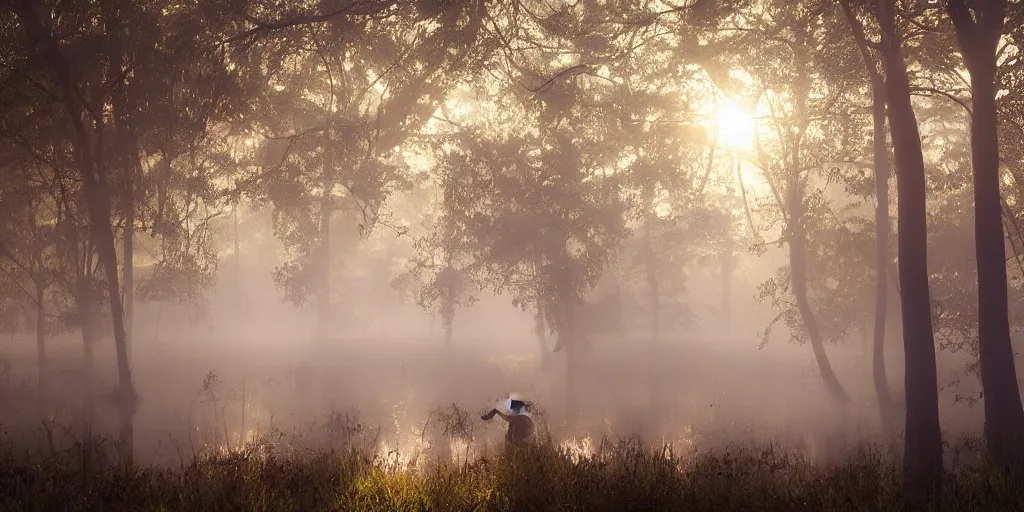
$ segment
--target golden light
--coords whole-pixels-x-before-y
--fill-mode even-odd
[[[595,450],[594,441],[590,435],[581,439],[571,438],[559,443],[559,446],[564,452],[574,463],[578,463],[582,460],[591,458],[596,454]]]
[[[718,141],[730,149],[743,151],[752,149],[753,145],[755,125],[752,117],[734,101],[727,101],[720,105],[715,114],[715,128],[718,130]]]

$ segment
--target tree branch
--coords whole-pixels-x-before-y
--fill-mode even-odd
[[[926,93],[922,96],[929,96],[940,95],[954,102],[960,106],[966,111],[968,115],[972,114],[971,107],[963,100],[948,92],[932,87],[911,86],[910,91],[912,93]]]
[[[353,0],[344,6],[322,14],[297,16],[293,18],[277,20],[271,22],[260,20],[250,15],[242,15],[247,21],[255,26],[248,30],[230,37],[220,42],[218,46],[226,46],[239,42],[249,42],[259,35],[303,25],[315,24],[325,22],[340,16],[377,16],[395,3],[391,1]],[[356,10],[363,5],[368,7],[364,10]]]

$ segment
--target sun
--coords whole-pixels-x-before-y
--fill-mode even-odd
[[[755,125],[751,116],[734,101],[726,101],[721,104],[715,114],[715,127],[718,132],[719,141],[731,149],[742,151],[750,150],[753,146]]]

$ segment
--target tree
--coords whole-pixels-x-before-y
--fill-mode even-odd
[[[0,219],[4,220],[0,228],[0,278],[5,281],[4,303],[17,305],[19,309],[32,311],[34,336],[36,340],[38,372],[38,405],[40,418],[45,419],[48,413],[48,370],[46,350],[47,336],[52,329],[51,312],[52,299],[49,292],[58,271],[56,217],[57,206],[47,187],[53,183],[53,177],[45,163],[36,161],[13,144],[1,146],[9,157],[0,167]],[[6,120],[0,126],[0,131],[7,131]],[[12,329],[18,330],[19,325],[10,325]]]
[[[1006,0],[965,1],[952,0],[947,3],[947,12],[954,25],[961,53],[971,78],[971,149],[974,184],[975,239],[978,279],[978,335],[980,370],[985,402],[985,436],[990,457],[1001,462],[1010,461],[1017,464],[1024,462],[1024,445],[1021,438],[1024,427],[1024,418],[1010,337],[1007,295],[1006,254],[1000,186],[1000,170],[996,73],[999,47],[1005,21]]]
[[[340,210],[359,218],[360,236],[369,233],[382,217],[382,207],[392,193],[412,185],[396,148],[427,121],[446,92],[477,59],[475,42],[486,14],[485,3],[400,5],[387,2],[361,9],[308,13],[288,13],[278,22],[263,22],[257,13],[250,17],[256,27],[229,39],[238,49],[236,55],[247,67],[261,108],[249,129],[266,139],[261,145],[262,159],[242,182],[246,192],[259,201],[275,206],[275,230],[294,257],[274,273],[288,300],[299,305],[314,295],[317,309],[317,337],[324,340],[330,333],[333,216]]]
[[[872,101],[872,136],[876,208],[875,221],[876,245],[875,276],[875,299],[872,352],[872,374],[883,429],[891,430],[894,425],[892,399],[886,374],[884,352],[888,303],[888,270],[891,260],[889,245],[890,230],[889,203],[889,158],[886,134],[886,108],[884,76],[880,68],[881,64],[873,55],[863,26],[847,0],[840,0],[840,6],[849,25],[869,79]]]
[[[467,240],[465,235],[457,231],[458,226],[454,221],[454,216],[446,212],[447,201],[442,200],[440,207],[441,212],[426,236],[417,239],[414,244],[415,254],[409,259],[403,272],[393,281],[393,285],[403,291],[411,294],[416,304],[426,311],[435,311],[441,316],[446,348],[452,346],[456,309],[471,306],[477,300],[472,291],[475,287],[471,255],[472,251],[465,247]]]
[[[907,68],[903,58],[903,38],[895,25],[895,5],[893,0],[880,0],[875,15],[881,29],[881,44],[886,80],[886,95],[889,108],[890,135],[893,143],[897,174],[898,226],[898,261],[903,321],[906,402],[907,406],[904,460],[904,478],[909,489],[919,495],[937,490],[942,478],[942,447],[938,413],[938,400],[935,346],[931,317],[931,304],[928,279],[926,195],[924,161],[919,130],[911,101]]]
[[[45,414],[49,378],[45,350],[46,330],[80,328],[83,341],[83,404],[81,416],[83,463],[86,478],[90,478],[95,468],[94,444],[92,436],[94,408],[96,397],[93,357],[96,339],[101,332],[93,317],[102,313],[103,288],[82,180],[77,173],[73,144],[74,132],[60,108],[52,108],[53,102],[61,96],[44,86],[49,83],[46,77],[33,76],[35,70],[24,56],[28,53],[21,49],[22,59],[10,61],[11,85],[5,89],[4,114],[0,123],[0,134],[8,158],[1,165],[4,179],[0,181],[0,203],[5,213],[0,243],[3,247],[2,267],[17,273],[12,275],[19,282],[21,304],[28,296],[36,310],[35,326],[40,376],[40,411]],[[45,322],[47,316],[57,321]],[[13,30],[3,34],[11,37]]]
[[[231,173],[231,135],[224,125],[251,112],[240,92],[239,73],[208,48],[212,41],[231,25],[216,8],[105,0],[99,2],[99,16],[105,37],[101,50],[110,66],[109,97],[110,127],[107,165],[115,226],[120,228],[125,322],[130,340],[136,296],[140,300],[167,299],[197,303],[201,293],[211,282],[216,265],[209,221],[223,213],[221,192],[213,183]],[[137,257],[136,244],[144,248]]]
[[[39,7],[33,2],[17,2],[12,6],[20,22],[30,49],[42,57],[56,79],[56,88],[66,114],[74,130],[73,142],[77,171],[83,183],[83,190],[89,214],[91,237],[95,242],[106,280],[106,289],[111,305],[111,312],[118,366],[118,400],[121,410],[119,429],[125,456],[131,457],[133,438],[133,419],[137,400],[127,353],[127,334],[125,327],[114,236],[112,226],[111,200],[102,148],[98,150],[94,140],[103,132],[103,121],[92,116],[97,106],[85,103],[79,93],[84,77],[80,68],[71,65],[65,46],[51,33],[52,22],[44,23],[40,16]]]
[[[844,40],[830,2],[809,2],[798,5],[765,3],[758,8],[762,16],[743,17],[738,23],[742,33],[730,45],[739,65],[752,76],[753,85],[760,93],[751,101],[765,112],[754,133],[756,163],[766,177],[774,204],[771,212],[763,212],[770,220],[781,223],[782,235],[778,242],[788,247],[789,263],[776,278],[763,284],[758,294],[761,299],[771,298],[779,313],[800,340],[809,340],[825,388],[837,404],[845,407],[851,399],[835,373],[825,350],[830,331],[842,334],[844,327],[832,328],[820,312],[833,310],[815,299],[836,297],[851,280],[843,279],[830,289],[819,285],[837,279],[834,257],[858,259],[858,251],[839,251],[817,260],[816,248],[830,253],[829,247],[817,246],[824,231],[842,238],[852,231],[844,222],[836,226],[822,225],[835,217],[824,191],[827,182],[838,177],[829,175],[831,163],[849,161],[861,151],[857,125],[860,117],[851,101],[850,71],[836,62],[848,62],[849,46]],[[759,66],[749,66],[748,62],[759,62]]]
[[[554,351],[567,351],[567,395],[573,397],[573,379],[578,351],[584,346],[584,326],[578,322],[585,294],[595,286],[625,233],[623,222],[625,205],[618,193],[620,185],[613,172],[620,155],[613,131],[614,122],[595,122],[583,99],[594,93],[582,77],[554,81],[535,94],[513,82],[506,94],[488,95],[500,108],[479,108],[484,114],[473,123],[497,128],[484,132],[469,125],[456,130],[439,143],[443,151],[438,163],[448,225],[467,240],[463,246],[472,249],[473,259],[480,268],[481,280],[499,293],[508,292],[517,306],[535,305],[557,340]]]
[[[117,359],[118,382],[115,394],[120,410],[119,428],[124,455],[132,454],[133,416],[137,403],[128,356],[131,304],[134,300],[134,243],[136,226],[144,226],[160,245],[153,275],[139,288],[145,298],[167,272],[183,277],[168,294],[195,293],[184,285],[212,275],[208,218],[201,219],[196,210],[215,204],[210,167],[216,167],[221,147],[210,144],[207,129],[221,113],[231,76],[222,65],[217,73],[216,60],[200,58],[195,40],[208,37],[210,24],[201,10],[167,9],[157,3],[145,6],[105,0],[98,3],[84,2],[71,7],[24,2],[11,4],[26,42],[17,79],[37,95],[23,104],[51,125],[50,131],[23,131],[21,126],[13,126],[9,135],[27,150],[54,157],[44,162],[55,177],[50,184],[59,212],[57,224],[68,243],[67,262],[77,284],[71,285],[80,309],[79,320],[88,352],[102,331],[88,318],[100,312],[103,301],[108,301]],[[90,283],[98,270],[89,262],[98,262],[105,285],[101,294]],[[123,266],[119,267],[116,230],[122,228]],[[75,63],[82,59],[99,63],[88,68]],[[74,214],[81,205],[87,209],[86,219]],[[61,106],[57,111],[41,107],[53,102]],[[179,25],[171,21],[205,21]],[[84,227],[90,231],[87,236],[77,232]],[[147,170],[143,162],[156,165]]]

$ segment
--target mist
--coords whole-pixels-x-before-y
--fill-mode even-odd
[[[828,350],[830,361],[855,400],[853,406],[839,411],[822,385],[810,346],[793,342],[786,326],[776,326],[764,337],[773,309],[754,299],[756,285],[770,276],[786,257],[783,250],[737,257],[729,291],[724,290],[717,262],[694,268],[682,299],[690,312],[655,345],[645,335],[643,321],[623,319],[606,332],[592,332],[591,345],[579,359],[573,396],[567,396],[565,356],[538,344],[534,314],[512,306],[508,297],[484,293],[476,303],[461,310],[449,346],[439,316],[407,302],[390,282],[355,277],[332,313],[341,333],[328,339],[317,339],[311,309],[286,303],[271,277],[285,250],[273,237],[253,235],[272,230],[266,210],[245,210],[245,231],[239,231],[241,253],[233,254],[235,232],[230,219],[221,221],[214,244],[223,251],[214,284],[195,303],[145,302],[136,309],[131,359],[141,404],[136,417],[135,456],[149,463],[172,465],[203,451],[237,449],[275,431],[300,447],[356,447],[401,455],[403,463],[421,456],[467,457],[453,452],[436,415],[447,410],[467,411],[473,424],[472,454],[500,453],[502,428],[475,419],[510,392],[537,402],[547,436],[573,453],[593,454],[601,442],[636,434],[653,446],[669,446],[681,455],[720,450],[732,445],[772,441],[824,463],[862,442],[890,443],[879,422],[872,383],[870,338],[856,331]],[[7,397],[2,420],[7,431],[33,439],[39,427],[32,390],[37,371],[32,337],[12,335],[5,347]],[[81,338],[71,331],[47,341],[54,409],[49,421],[73,426],[83,397]],[[966,387],[943,388],[941,409],[947,436],[968,435],[982,427],[977,410],[957,401]],[[114,388],[115,356],[110,338],[99,344],[96,360],[99,390]],[[886,354],[891,382],[901,382],[901,356],[898,328],[891,328]],[[116,403],[100,404],[95,435],[116,437]],[[939,374],[947,381],[957,380],[969,358],[943,353]],[[360,267],[395,267],[402,263],[370,252],[352,257]],[[58,444],[77,441],[73,430],[55,432]],[[722,311],[727,296],[731,311]]]
[[[587,0],[227,2],[25,1],[0,7],[0,469],[17,467],[19,501],[39,487],[83,490],[124,487],[150,467],[169,483],[230,459],[254,464],[249,480],[274,479],[268,460],[330,480],[335,498],[290,498],[274,506],[359,508],[360,493],[405,489],[426,508],[591,508],[584,486],[550,499],[535,491],[554,482],[585,482],[610,494],[598,509],[637,493],[655,500],[732,488],[732,451],[752,450],[749,492],[755,504],[768,484],[776,504],[846,502],[819,486],[844,488],[859,500],[884,496],[960,501],[1004,473],[1024,483],[1024,409],[1016,367],[1024,316],[1024,175],[1020,4],[1000,0],[939,2],[720,0],[608,2]],[[190,502],[171,490],[152,507],[209,505],[215,493]],[[303,466],[315,455],[346,467],[343,486],[321,466]],[[427,498],[423,488],[466,477],[465,486]],[[794,461],[792,477],[776,477],[775,453]],[[1023,499],[984,488],[993,506]]]

